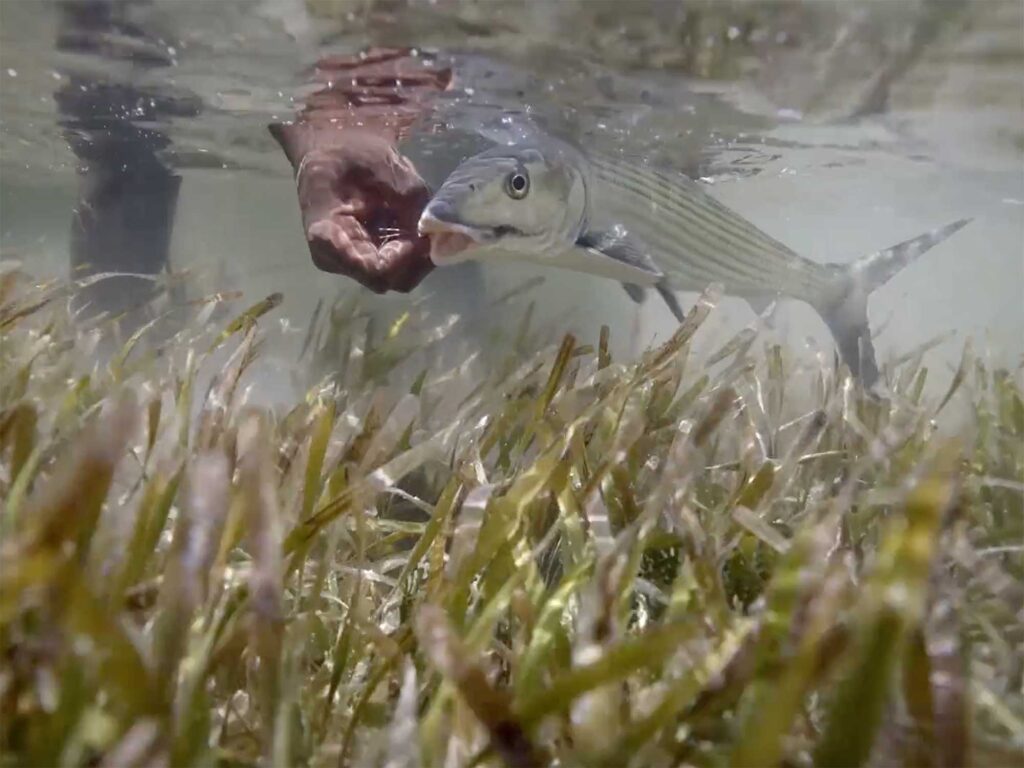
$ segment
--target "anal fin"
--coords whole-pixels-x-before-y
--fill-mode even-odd
[[[642,269],[660,277],[663,273],[657,267],[644,244],[632,236],[620,225],[607,230],[588,230],[579,236],[576,242],[577,246],[600,253],[607,257],[630,266]]]

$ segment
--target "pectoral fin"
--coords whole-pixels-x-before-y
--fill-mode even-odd
[[[635,268],[644,270],[651,276],[651,281],[644,284],[654,286],[672,313],[681,322],[685,314],[678,301],[665,282],[665,275],[656,265],[644,244],[617,227],[607,231],[588,231],[579,238],[577,245],[584,250]],[[624,288],[633,300],[638,303],[644,300],[646,293],[640,285],[624,283]]]
[[[643,288],[657,285],[664,275],[656,266],[642,243],[633,238],[620,227],[610,230],[587,230],[577,240],[573,250],[580,264],[579,268],[590,273],[616,279],[623,283],[627,292],[634,301],[641,302],[645,296]]]
[[[577,246],[590,251],[595,251],[608,258],[650,272],[653,276],[661,277],[663,273],[658,269],[644,244],[620,227],[616,227],[610,230],[589,230],[583,233],[576,242]]]

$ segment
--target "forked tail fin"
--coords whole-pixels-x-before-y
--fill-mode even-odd
[[[815,303],[815,307],[832,332],[842,357],[855,377],[859,378],[867,388],[877,381],[879,373],[867,318],[867,300],[869,295],[928,250],[950,237],[970,222],[971,218],[965,218],[862,258],[849,265],[833,265],[836,274],[835,291]]]

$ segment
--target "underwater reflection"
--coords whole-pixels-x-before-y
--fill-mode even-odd
[[[196,116],[200,110],[198,98],[169,96],[131,83],[134,72],[172,65],[172,47],[163,39],[132,22],[129,14],[137,2],[98,0],[90,2],[61,2],[56,50],[120,60],[130,65],[122,82],[112,81],[108,75],[93,75],[85,65],[71,73],[54,95],[66,140],[78,160],[79,191],[71,222],[70,266],[73,277],[87,278],[114,273],[126,273],[89,282],[77,298],[79,311],[87,317],[103,312],[121,316],[130,328],[138,324],[155,289],[150,278],[168,269],[169,246],[181,179],[160,155],[171,144],[163,125],[170,116]]]

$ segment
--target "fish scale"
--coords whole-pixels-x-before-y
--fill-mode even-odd
[[[695,183],[682,176],[671,187],[660,173],[601,158],[592,158],[594,184],[590,189],[594,219],[627,219],[637,231],[640,240],[651,242],[650,231],[660,232],[659,263],[665,268],[670,282],[679,290],[700,291],[710,282],[721,282],[728,293],[747,298],[770,297],[781,293],[806,301],[819,297],[831,282],[833,273],[828,267],[807,260],[747,222],[699,188]]]

